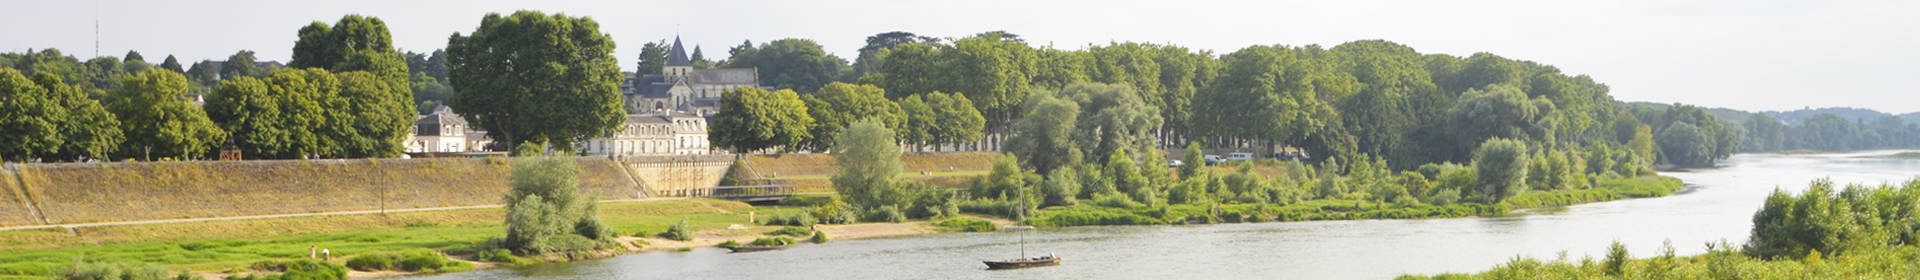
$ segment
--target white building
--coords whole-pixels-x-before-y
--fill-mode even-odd
[[[700,116],[710,115],[718,110],[718,100],[725,91],[745,87],[760,87],[756,68],[695,69],[678,37],[670,47],[667,60],[660,74],[637,73],[638,77],[629,77],[624,87],[627,107],[630,112],[646,112],[664,110],[677,110]]]
[[[645,114],[630,114],[620,130],[605,136],[592,139],[586,143],[585,149],[589,155],[615,155],[630,156],[653,155],[699,155],[712,153],[708,140],[706,118],[679,112],[654,112]]]
[[[414,132],[406,142],[406,153],[455,153],[484,151],[485,147],[491,143],[484,133],[467,124],[463,117],[453,113],[447,108],[443,106],[436,109],[434,113],[421,116],[414,123]]]

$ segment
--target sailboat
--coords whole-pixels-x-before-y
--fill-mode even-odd
[[[1025,230],[1032,230],[1036,228],[1029,226],[1003,226],[1002,230],[1021,230],[1020,237],[1020,251],[1021,257],[1016,259],[1000,260],[986,260],[982,262],[991,269],[1010,269],[1040,266],[1050,266],[1059,264],[1060,259],[1054,256],[1050,252],[1047,256],[1029,257],[1026,256],[1024,248],[1024,240]],[[1021,212],[1026,210],[1026,199],[1024,198],[1025,190],[1020,191]]]
[[[1016,259],[1000,260],[987,260],[982,262],[991,269],[1010,269],[1040,266],[1050,266],[1059,264],[1060,258],[1055,257],[1050,252],[1047,256],[1027,257],[1024,250],[1024,237],[1025,231],[1020,232],[1020,247],[1021,257]],[[1004,230],[1031,230],[1035,228],[1029,226],[1007,226],[1001,228]]]

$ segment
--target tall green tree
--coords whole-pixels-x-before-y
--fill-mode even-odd
[[[809,130],[816,122],[809,114],[805,103],[791,90],[768,91],[760,88],[744,87],[724,92],[718,103],[724,109],[715,114],[709,124],[709,137],[714,147],[726,149],[735,153],[746,153],[778,147],[795,148],[811,136]]]
[[[59,136],[63,143],[58,152],[51,156],[57,160],[77,160],[82,157],[93,158],[107,158],[125,139],[120,128],[120,123],[114,115],[106,111],[99,101],[90,98],[78,88],[66,84],[56,75],[45,73],[37,73],[34,77],[35,82],[39,87],[47,90],[49,99],[64,109],[65,113],[56,124],[60,131]]]
[[[122,133],[126,138],[119,149],[122,158],[129,157],[147,159],[158,157],[188,158],[202,156],[225,138],[226,133],[206,117],[205,112],[186,101],[191,86],[181,74],[165,71],[149,71],[126,79],[123,85],[109,94],[104,102],[109,112],[120,119]]]
[[[0,68],[0,158],[11,160],[25,160],[38,156],[53,154],[58,151],[63,142],[59,132],[58,122],[67,115],[65,109],[49,95],[48,91],[12,68]]]
[[[1109,158],[1116,150],[1123,149],[1142,151],[1155,148],[1158,140],[1152,131],[1161,127],[1162,118],[1158,111],[1139,97],[1130,86],[1089,83],[1073,84],[1059,92],[1061,98],[1073,101],[1079,105],[1079,115],[1073,137],[1080,150],[1087,155],[1083,158],[1100,159]]]
[[[965,95],[957,93],[951,95],[938,92],[922,94],[926,103],[933,113],[932,125],[929,129],[928,136],[933,142],[943,144],[959,144],[979,141],[984,135],[986,121],[981,112],[976,110],[977,106]]]
[[[833,146],[836,173],[830,178],[836,191],[850,203],[863,209],[874,209],[887,206],[906,210],[915,196],[895,181],[903,167],[900,145],[895,144],[897,136],[878,119],[863,119],[848,126]]]
[[[182,64],[176,59],[174,55],[168,55],[165,59],[159,66],[160,68],[176,72],[177,73],[184,73],[186,72],[183,68]]]
[[[1079,165],[1084,155],[1073,139],[1080,112],[1079,105],[1071,100],[1059,98],[1051,93],[1039,93],[1030,96],[1028,101],[1024,102],[1027,109],[1025,116],[1015,123],[1012,134],[1006,141],[1004,149],[1019,158],[1022,164],[1041,174],[1050,174],[1057,169]]]
[[[612,55],[615,45],[609,35],[600,32],[596,21],[583,17],[571,17],[559,14],[551,15],[533,11],[520,11],[508,16],[489,13],[471,35],[454,34],[449,40],[450,84],[456,92],[447,103],[474,126],[485,130],[498,143],[547,142],[562,150],[572,150],[578,142],[616,130],[624,120],[626,114],[618,87],[622,80],[617,61]]]
[[[811,137],[803,145],[807,149],[817,151],[825,151],[838,141],[833,139],[840,131],[856,121],[870,119],[878,121],[890,129],[900,128],[905,122],[907,117],[898,104],[885,98],[884,90],[872,85],[858,85],[834,82],[820,89],[813,94],[801,96],[808,113],[816,121],[810,132]]]
[[[1525,142],[1519,140],[1500,138],[1494,138],[1485,141],[1474,153],[1472,167],[1476,172],[1477,184],[1480,188],[1479,194],[1481,200],[1490,203],[1498,202],[1518,194],[1528,188],[1525,182],[1531,162],[1528,156],[1528,149]]]
[[[229,139],[246,156],[256,158],[267,158],[286,157],[289,144],[287,125],[280,112],[280,98],[289,98],[302,93],[284,92],[285,88],[275,87],[280,92],[271,92],[268,85],[261,80],[249,77],[224,81],[206,97],[206,103],[203,107],[209,118],[219,124],[229,135]]]
[[[1542,142],[1552,142],[1553,119],[1547,117],[1554,111],[1554,104],[1543,98],[1529,98],[1520,88],[1506,85],[1494,85],[1485,90],[1468,90],[1450,112],[1452,123],[1461,143],[1483,143],[1487,139],[1496,138],[1519,139]]]
[[[840,80],[848,70],[848,62],[844,59],[826,53],[819,44],[811,40],[790,38],[764,43],[746,52],[729,57],[724,67],[757,69],[763,83],[772,87],[809,91],[821,88],[828,83]]]
[[[224,80],[242,77],[254,77],[263,76],[268,73],[264,70],[258,69],[255,52],[248,50],[241,50],[228,57],[226,61],[220,64],[218,71],[219,80]]]
[[[663,69],[667,62],[669,54],[668,43],[663,39],[658,42],[648,42],[642,45],[641,50],[636,61],[636,73],[640,75],[655,74],[663,73]]]

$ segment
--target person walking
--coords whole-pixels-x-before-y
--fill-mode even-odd
[[[317,258],[317,246],[310,246],[309,251],[309,260],[312,260]]]
[[[329,249],[321,249],[322,256],[322,260],[325,261],[330,261],[331,258]]]

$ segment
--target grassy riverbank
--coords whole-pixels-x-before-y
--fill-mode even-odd
[[[1157,207],[1141,205],[1116,205],[1093,202],[1076,205],[1039,209],[1031,223],[1040,226],[1121,225],[1134,225],[1295,221],[1382,219],[1415,219],[1505,215],[1511,210],[1561,206],[1635,198],[1657,197],[1672,194],[1682,188],[1682,182],[1676,178],[1660,176],[1639,176],[1641,177],[1600,179],[1594,188],[1575,190],[1529,191],[1495,204],[1466,203],[1436,204],[1413,201],[1400,203],[1345,199],[1314,199],[1284,204],[1271,203],[1253,204],[1176,204]]]
[[[468,209],[441,211],[398,213],[383,215],[353,215],[79,228],[70,233],[66,229],[6,231],[0,234],[0,267],[0,278],[42,279],[55,267],[72,265],[75,259],[84,256],[87,262],[97,261],[152,264],[173,269],[189,269],[199,272],[248,272],[255,262],[306,259],[309,246],[332,249],[335,263],[343,263],[351,256],[377,252],[397,252],[422,249],[459,253],[491,238],[504,234],[502,209]],[[712,200],[673,200],[665,201],[604,203],[599,208],[604,222],[623,236],[664,232],[667,225],[685,220],[694,231],[723,230],[732,225],[747,225],[750,230],[766,231],[764,226],[752,226],[749,214],[765,217],[798,210],[784,207],[754,207],[742,203]]]

